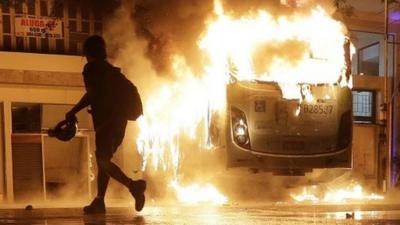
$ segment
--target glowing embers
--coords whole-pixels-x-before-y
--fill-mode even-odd
[[[228,202],[228,199],[216,189],[213,185],[209,184],[204,184],[202,185],[198,184],[194,184],[187,186],[183,186],[178,183],[177,180],[173,180],[170,184],[173,189],[175,190],[178,200],[183,203],[190,204],[195,204],[204,203],[218,205],[222,205]]]
[[[298,194],[292,194],[291,197],[297,202],[301,203],[301,202],[324,203],[330,203],[353,202],[366,201],[383,200],[385,197],[373,193],[369,194],[364,192],[362,186],[358,184],[352,184],[347,187],[343,187],[331,188],[324,190],[326,191],[321,191],[320,187],[315,185],[310,187],[304,187],[302,193]]]

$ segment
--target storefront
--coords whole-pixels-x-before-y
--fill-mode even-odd
[[[79,121],[78,135],[70,142],[61,142],[47,136],[47,130],[55,125],[64,118],[65,114],[80,98],[84,92],[82,77],[80,71],[85,62],[85,58],[77,56],[40,55],[29,53],[0,52],[0,109],[1,131],[0,146],[1,150],[0,159],[0,167],[5,169],[0,173],[0,190],[1,198],[10,202],[24,201],[24,199],[45,200],[57,197],[60,193],[69,191],[72,196],[77,194],[70,190],[79,190],[80,195],[89,197],[91,193],[91,181],[93,177],[91,170],[92,134],[92,127],[89,114],[83,111],[78,115]],[[63,197],[69,196],[63,193]]]

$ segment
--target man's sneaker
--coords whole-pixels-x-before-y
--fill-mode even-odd
[[[105,206],[104,199],[96,198],[91,202],[91,204],[87,206],[86,206],[83,208],[84,214],[104,214],[106,210],[105,211]]]
[[[133,179],[129,185],[129,190],[135,199],[135,207],[136,211],[140,211],[143,209],[145,202],[145,197],[144,193],[146,189],[146,181],[144,180],[139,180],[133,181]]]

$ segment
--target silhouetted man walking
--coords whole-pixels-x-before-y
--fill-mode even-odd
[[[81,99],[66,115],[66,120],[74,118],[76,113],[88,106],[90,106],[96,137],[96,157],[98,170],[97,181],[97,195],[90,205],[84,207],[83,211],[87,214],[96,213],[105,213],[105,206],[104,199],[110,176],[128,188],[135,199],[135,209],[138,211],[142,210],[145,200],[144,192],[146,188],[146,182],[143,180],[133,180],[126,176],[118,166],[110,160],[123,140],[127,123],[127,118],[120,112],[121,104],[124,104],[123,99],[116,99],[117,86],[113,85],[114,75],[119,74],[119,69],[107,62],[106,45],[104,39],[99,36],[95,35],[88,38],[85,42],[83,47],[84,53],[88,61],[83,70],[83,75],[86,91],[84,95]]]

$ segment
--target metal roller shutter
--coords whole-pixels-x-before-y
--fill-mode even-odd
[[[14,193],[15,201],[32,200],[43,200],[44,196],[43,179],[42,149],[41,144],[39,143],[13,143],[12,146],[13,171]]]

